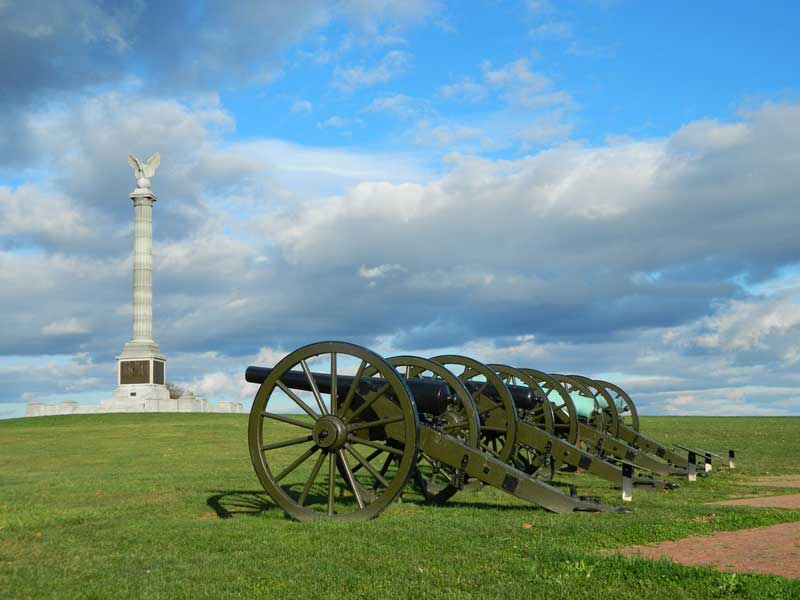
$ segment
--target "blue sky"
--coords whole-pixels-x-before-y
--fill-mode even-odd
[[[353,340],[385,353],[457,350],[485,359],[550,370],[614,376],[649,414],[800,414],[800,254],[798,206],[800,129],[798,5],[787,2],[484,1],[450,3],[433,0],[344,0],[337,2],[107,2],[76,0],[68,5],[52,2],[0,2],[0,312],[0,418],[20,416],[28,400],[97,402],[114,387],[114,360],[130,329],[131,175],[125,155],[163,155],[155,189],[155,335],[168,358],[168,377],[213,400],[248,400],[255,390],[241,379],[246,365],[270,362],[302,343],[333,338]]]

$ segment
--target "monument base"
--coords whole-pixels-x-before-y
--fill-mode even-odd
[[[177,400],[171,399],[169,392],[165,385],[143,383],[145,384],[119,384],[113,392],[110,400],[102,402],[101,407],[104,412],[177,412]]]

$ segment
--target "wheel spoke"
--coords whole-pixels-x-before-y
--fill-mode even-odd
[[[380,472],[381,475],[385,475],[387,472],[393,460],[393,456],[390,454],[388,454],[386,459],[383,464],[381,469]]]
[[[386,425],[395,423],[403,421],[403,416],[396,416],[373,421],[368,421],[359,423],[348,427],[348,431],[351,432],[358,431],[363,429]]]
[[[363,509],[365,506],[364,501],[358,489],[358,485],[348,464],[347,465],[346,457],[343,450],[339,449],[336,454],[341,463],[343,469],[345,473],[345,477],[356,499],[359,509]]]
[[[277,382],[278,387],[294,401],[299,406],[310,416],[316,421],[321,417],[315,412],[296,394],[281,381]]]
[[[352,472],[354,473],[362,465],[379,483],[385,487],[389,487],[389,482],[369,463],[369,459],[365,458],[347,442],[345,448],[360,464],[353,468]],[[376,451],[377,453],[372,453],[373,457],[380,453],[382,451]]]
[[[322,415],[328,414],[328,411],[323,402],[317,383],[310,370],[305,360],[301,360],[300,363],[312,390],[314,396]]]
[[[291,438],[291,439],[264,445],[261,446],[261,450],[262,452],[266,451],[304,443],[312,440],[312,435],[308,434],[310,435],[295,438]]]
[[[382,450],[375,450],[369,454],[366,458],[368,462],[372,460],[377,457],[377,456],[383,452]],[[362,465],[356,465],[353,469],[354,473],[360,469]]]
[[[331,413],[336,415],[336,408],[338,401],[337,374],[337,352],[331,352],[331,386],[330,393]]]
[[[485,443],[484,445],[482,445],[483,450],[484,450],[502,461],[502,457],[494,450],[487,445]]]
[[[349,388],[343,404],[337,416],[341,416],[345,415],[350,406],[355,395],[362,376],[366,367],[366,362],[362,360],[358,368],[355,376]]]
[[[473,398],[476,398],[480,396],[485,390],[489,384],[488,380],[479,388],[473,392],[471,394]]]
[[[335,455],[332,453],[329,454],[329,471],[328,494],[328,499],[327,514],[332,517],[334,513],[335,478]]]
[[[387,383],[373,394],[360,406],[354,412],[344,419],[345,423],[349,423],[356,418],[367,409],[391,387],[391,383]]]
[[[289,465],[275,477],[275,481],[278,482],[295,469],[306,460],[316,452],[320,448],[316,445],[314,445]]]
[[[263,412],[261,416],[272,419],[303,428],[308,429],[313,429],[313,426],[309,424],[294,418],[279,414],[267,412]]]
[[[310,475],[303,489],[298,501],[299,505],[303,506],[307,498],[307,496],[312,486],[325,459],[325,453],[320,453],[313,467]]]
[[[393,454],[393,455],[402,456],[404,452],[396,448],[376,442],[369,440],[365,440],[352,435],[348,435],[348,440],[353,443],[357,444],[361,444]]]

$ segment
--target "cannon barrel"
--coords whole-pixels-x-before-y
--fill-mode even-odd
[[[519,409],[529,410],[544,401],[531,387],[505,384],[507,388],[510,392],[514,401],[515,406]],[[498,399],[499,395],[493,386],[485,386],[485,382],[470,380],[464,383],[469,392],[473,395],[479,389],[484,388],[483,393],[487,394],[494,399]]]
[[[439,415],[447,411],[447,406],[455,401],[449,387],[444,381],[431,378],[416,378],[412,377],[405,380],[411,392],[418,410],[421,412]],[[292,389],[307,391],[313,391],[309,380],[302,371],[289,371],[280,379],[286,386]],[[264,382],[273,369],[253,366],[249,366],[246,371],[245,376],[247,382],[260,384]],[[383,378],[373,377],[361,377],[360,382],[360,393],[365,394],[371,391],[377,391],[387,383]],[[344,398],[356,377],[347,375],[337,374],[337,394],[339,398]],[[311,373],[320,392],[329,394],[331,390],[331,376],[327,373]]]
[[[418,408],[423,412],[439,415],[445,412],[448,404],[452,403],[453,399],[448,385],[440,380],[424,377],[417,378],[411,377],[406,380]],[[507,385],[517,408],[525,410],[530,409],[543,401],[532,389],[525,386]],[[304,373],[297,371],[291,371],[282,378],[283,383],[293,389],[312,391],[310,384]],[[261,384],[268,376],[273,369],[262,367],[251,366],[246,369],[245,380],[251,383]],[[486,386],[485,382],[470,380],[464,383],[470,393],[480,391],[493,397],[499,396],[493,385]],[[312,373],[321,393],[330,393],[330,375],[326,373]],[[337,375],[338,395],[343,398],[353,381],[354,376]],[[377,389],[386,383],[379,378],[364,378],[363,381]]]

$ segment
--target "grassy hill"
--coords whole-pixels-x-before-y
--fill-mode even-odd
[[[606,549],[722,530],[740,529],[800,519],[798,512],[740,507],[704,506],[705,502],[750,494],[777,493],[745,484],[755,476],[800,473],[800,418],[643,418],[642,431],[665,441],[699,445],[721,452],[736,447],[738,470],[715,472],[708,478],[667,493],[635,492],[634,515],[598,514],[553,515],[491,489],[457,495],[446,507],[427,507],[416,502],[413,492],[374,521],[351,523],[298,523],[288,520],[261,491],[248,458],[245,415],[146,414],[65,416],[0,421],[0,598],[204,598],[253,597],[488,598],[799,598],[800,582],[765,576],[723,574],[710,570],[604,555]],[[581,490],[617,504],[618,492],[605,482],[581,475],[570,478]]]

